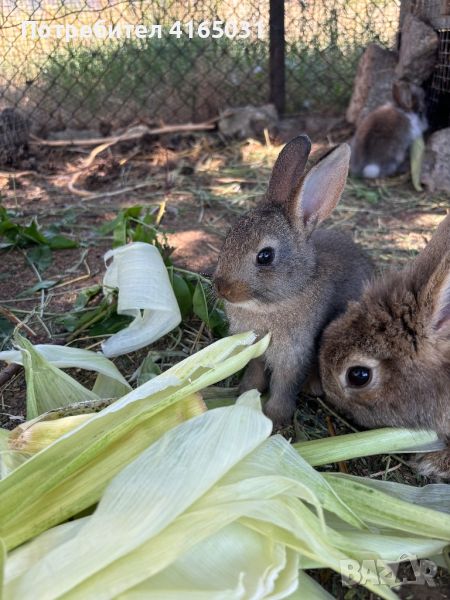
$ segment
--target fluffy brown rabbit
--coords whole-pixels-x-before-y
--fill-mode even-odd
[[[408,267],[399,272],[392,272],[374,282],[366,289],[358,302],[352,302],[345,313],[327,327],[322,337],[320,359],[322,384],[328,399],[363,425],[368,427],[389,426],[428,429],[436,430],[447,444],[450,437],[450,214],[442,221],[428,245]],[[424,455],[418,464],[421,474],[443,478],[450,478],[450,445],[445,450]]]
[[[427,129],[427,122],[425,116],[424,92],[420,87],[404,82],[399,81],[394,83],[392,91],[394,102],[385,104],[377,108],[368,114],[358,126],[351,144],[352,152],[350,166],[351,175],[368,178],[385,177],[390,176],[407,169],[409,153],[409,149],[413,141]]]
[[[304,172],[311,146],[308,136],[299,136],[288,143],[278,156],[270,180],[266,197],[261,204],[240,218],[228,234],[219,258],[214,278],[217,294],[224,299],[231,332],[254,330],[260,335],[271,332],[271,343],[263,359],[251,361],[241,383],[241,391],[256,388],[263,392],[270,386],[270,396],[265,409],[277,429],[291,423],[296,404],[297,395],[317,360],[317,340],[324,326],[346,307],[348,300],[359,297],[365,280],[370,276],[372,268],[369,260],[348,236],[333,230],[316,230],[316,226],[330,214],[337,204],[344,188],[348,169],[350,150],[345,143],[325,156],[304,176]]]

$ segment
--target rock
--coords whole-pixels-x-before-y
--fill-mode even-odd
[[[409,14],[413,12],[413,8],[414,8],[413,4],[416,0],[401,0],[400,6],[399,27],[400,32],[403,28],[403,24],[405,19]]]
[[[273,104],[269,104],[259,107],[248,106],[229,109],[221,113],[218,125],[219,131],[226,136],[240,139],[257,138],[261,136],[266,128],[269,130],[275,126],[278,120],[277,112]]]
[[[431,191],[445,191],[450,192],[450,128],[446,128],[435,132],[430,137],[426,145],[425,154],[421,172],[421,182]]]
[[[401,34],[401,43],[398,64],[396,68],[396,73],[398,77],[419,85],[425,81],[431,74],[434,68],[436,61],[436,57],[439,41],[438,36],[434,29],[412,14],[407,14],[404,19]]]
[[[374,43],[368,45],[359,62],[357,72],[354,83],[353,93],[347,110],[346,117],[349,122],[356,125],[370,112],[375,108],[387,102],[392,100],[392,83],[396,78],[395,69],[398,57],[397,53],[386,49]]]
[[[21,159],[27,156],[30,132],[30,125],[28,119],[19,111],[15,108],[9,107],[0,111],[0,164],[16,164]]]

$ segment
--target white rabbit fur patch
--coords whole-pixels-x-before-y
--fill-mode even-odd
[[[422,133],[426,130],[428,125],[425,117],[420,117],[417,113],[411,112],[405,112],[405,114],[409,120],[411,129],[410,130],[411,135],[411,139],[414,140],[422,135]]]
[[[375,178],[379,176],[380,172],[380,168],[377,164],[373,163],[366,165],[363,170],[363,176],[367,178]]]

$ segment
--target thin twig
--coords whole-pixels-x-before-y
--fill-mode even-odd
[[[35,337],[36,333],[23,321],[18,318],[15,314],[5,307],[0,306],[0,314],[3,314],[8,320],[21,328],[24,327],[31,336]]]
[[[30,259],[27,254],[27,253],[22,250],[22,252],[26,260],[36,275],[38,279],[39,282],[42,282],[42,278],[38,270],[34,264]],[[40,309],[40,317],[42,318],[44,313],[45,295],[45,290],[41,288],[41,295],[40,293],[41,298]]]

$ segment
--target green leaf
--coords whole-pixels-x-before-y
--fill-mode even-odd
[[[49,237],[48,241],[50,248],[55,250],[60,249],[70,249],[78,247],[78,243],[74,240],[73,240],[61,235],[56,235]]]
[[[29,288],[28,288],[19,294],[19,297],[24,297],[39,291],[44,290],[51,288],[59,282],[55,280],[41,280],[43,281],[38,281],[35,285]]]
[[[47,246],[53,249],[73,248],[78,246],[77,242],[59,234],[54,231],[55,226],[49,228],[47,234],[43,233],[38,225],[36,219],[33,219],[29,226],[24,226],[14,223],[10,218],[7,212],[3,209],[0,213],[0,236],[4,236],[9,240],[11,244],[21,247],[32,244],[36,244],[42,246]],[[43,258],[36,255],[34,258],[43,260]],[[0,247],[7,247],[3,243]]]
[[[22,237],[38,244],[42,244],[46,245],[48,244],[48,240],[39,229],[38,225],[36,220],[33,220],[29,226],[22,229],[21,236]]]
[[[35,265],[39,272],[43,272],[51,265],[52,261],[52,255],[50,247],[45,245],[40,245],[31,247],[27,252],[27,256],[30,261]]]
[[[74,306],[75,311],[81,310],[86,307],[90,300],[98,295],[102,291],[102,287],[97,284],[86,288],[79,293],[75,301]]]
[[[142,211],[143,207],[142,205],[135,205],[130,207],[129,207],[123,211],[123,215],[125,219],[133,218],[136,219],[140,216]]]
[[[173,289],[179,306],[182,317],[184,319],[191,315],[193,308],[193,300],[191,291],[187,283],[184,278],[177,274],[171,269],[169,272]]]
[[[66,331],[70,333],[74,332],[77,328],[79,323],[79,317],[78,317],[74,314],[67,314],[57,319],[57,322],[62,324],[66,330]]]
[[[154,244],[158,247],[157,235],[158,233],[157,227],[155,225],[155,216],[149,212],[141,219],[137,219],[131,218],[130,220],[134,221],[138,221],[133,233],[132,228],[133,223],[129,221],[130,236],[132,241],[135,242],[139,241],[151,244]]]
[[[113,248],[127,244],[127,223],[125,219],[122,214],[122,217],[118,219],[113,231]]]
[[[138,385],[142,385],[151,379],[161,374],[161,369],[154,360],[155,352],[150,352],[141,364],[138,370],[138,374],[137,381]]]
[[[225,313],[222,309],[217,306],[215,306],[210,314],[210,326],[212,331],[215,335],[219,337],[225,337],[228,333],[228,322]]]
[[[124,315],[113,314],[102,320],[96,323],[89,328],[88,331],[91,336],[96,336],[111,335],[116,333],[120,331],[128,326],[133,322],[133,318],[128,316]]]
[[[10,321],[2,316],[0,316],[0,341],[3,337],[4,340],[8,338],[12,333],[14,329],[14,324]]]
[[[198,280],[193,297],[193,310],[196,315],[210,328],[210,318],[207,299],[205,289],[201,281],[202,280]]]

